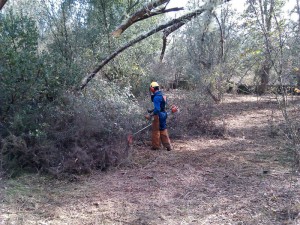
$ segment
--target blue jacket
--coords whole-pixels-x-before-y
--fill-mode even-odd
[[[161,91],[157,91],[157,93],[156,91],[152,97],[152,99],[154,106],[154,112],[153,110],[154,115],[159,115],[159,112],[164,112],[165,110],[166,105],[167,101],[166,103],[166,98]]]
[[[154,105],[154,109],[153,113],[154,115],[158,115],[159,117],[160,126],[160,130],[164,130],[168,127],[166,125],[167,113],[165,110],[167,102],[166,98],[161,91],[156,91],[152,97],[152,100]]]

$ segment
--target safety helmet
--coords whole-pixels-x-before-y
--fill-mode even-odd
[[[153,82],[150,84],[151,85],[149,86],[154,88],[155,87],[159,87],[159,84],[157,82]]]
[[[150,85],[150,90],[153,94],[155,92],[155,88],[160,86],[159,85],[157,82],[152,82]]]

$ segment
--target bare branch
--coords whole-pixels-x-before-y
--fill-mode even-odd
[[[0,0],[0,11],[2,9],[5,4],[8,0]]]
[[[177,24],[175,24],[171,27],[170,27],[163,31],[164,35],[163,36],[163,45],[160,57],[160,59],[161,63],[164,57],[165,52],[167,44],[167,37],[172,33],[181,27],[187,22],[194,17],[190,17],[192,18],[187,18],[187,21],[181,21]],[[231,1],[229,0],[224,0],[224,3]],[[212,12],[212,7],[209,11],[210,15]],[[224,39],[222,34],[222,38],[221,39],[223,44]],[[222,54],[224,50],[222,48]],[[208,25],[209,24],[206,24],[206,28]],[[216,19],[218,19],[217,17]],[[219,24],[219,21],[218,22]],[[223,45],[222,46],[223,48]]]
[[[147,19],[151,17],[166,13],[170,12],[181,11],[179,10],[184,10],[184,8],[182,7],[178,8],[178,7],[174,8],[166,9],[164,8],[157,11],[151,12],[151,13],[146,15],[142,18],[139,19],[134,22],[138,22],[143,20],[146,19]]]
[[[138,0],[135,2],[131,5],[130,5],[126,11],[128,13],[129,15],[129,13],[133,8],[139,4],[140,0]]]
[[[167,44],[167,38],[170,34],[184,25],[187,21],[181,21],[176,24],[175,24],[168,28],[163,31],[164,35],[163,36],[163,45],[161,53],[160,60],[162,62],[165,52],[165,51]]]
[[[96,69],[91,73],[84,78],[80,87],[80,90],[83,90],[86,86],[96,75],[105,65],[113,59],[119,54],[128,48],[139,42],[156,33],[170,27],[169,33],[171,33],[188,22],[192,19],[200,15],[206,11],[212,11],[214,6],[211,4],[206,4],[199,8],[195,10],[180,17],[172,20],[155,28],[148,32],[137,37],[118,49],[110,55],[104,59]],[[150,12],[148,8],[144,8],[135,13],[132,17],[128,19],[127,23],[125,23],[118,28],[114,33],[118,36],[126,29],[137,20],[141,19],[145,13]],[[151,3],[146,6],[152,9],[156,7],[165,3],[169,2],[171,0],[158,0]],[[229,2],[231,0],[225,0],[225,2]],[[165,34],[169,34],[167,30]]]
[[[220,35],[220,40],[221,50],[220,57],[223,62],[224,56],[224,33],[221,23],[219,19],[215,13],[213,13],[213,15],[215,18],[219,27]]]
[[[146,16],[147,17],[150,13],[151,15],[151,10],[157,7],[170,1],[171,0],[157,0],[153,2],[147,4],[137,11],[130,17],[117,28],[113,31],[112,35],[115,37],[119,37],[128,27],[142,18]]]
[[[178,24],[183,22],[184,24],[189,21],[193,18],[198,16],[202,14],[204,12],[209,9],[209,10],[212,8],[206,6],[202,6],[202,7],[194,11],[184,15],[176,19],[174,19],[164,24],[160,25],[157,27],[146,33],[141,35],[134,39],[130,41],[126,44],[118,49],[102,61],[98,67],[91,73],[84,78],[80,87],[81,90],[85,88],[85,87],[106,64],[113,59],[119,54],[129,47],[130,47],[137,43],[154,34],[165,29],[174,25],[174,24]]]

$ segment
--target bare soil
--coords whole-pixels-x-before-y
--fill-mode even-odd
[[[164,150],[151,151],[149,146],[141,145],[133,145],[130,163],[103,172],[97,171],[87,176],[74,176],[63,180],[51,179],[47,177],[27,174],[15,179],[5,180],[0,180],[0,224],[39,224],[56,225],[60,224],[81,225],[87,224],[119,225],[123,224],[138,225],[156,225],[163,224],[167,225],[232,224],[240,225],[245,224],[268,224],[272,225],[293,224],[300,224],[300,180],[298,175],[293,171],[291,154],[284,130],[281,126],[282,117],[275,99],[268,97],[259,98],[252,96],[226,96],[226,98],[218,107],[217,123],[226,122],[226,136],[217,138],[208,136],[190,137],[173,140],[174,150],[169,152]]]

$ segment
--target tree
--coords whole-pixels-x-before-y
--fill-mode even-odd
[[[100,79],[84,92],[74,92],[74,84],[78,84],[82,75],[88,66],[94,65],[95,61],[119,46],[123,42],[114,39],[109,35],[124,14],[119,14],[119,9],[115,4],[120,4],[123,10],[130,6],[121,1],[93,1],[69,0],[63,1],[59,4],[55,1],[39,1],[34,4],[28,0],[19,0],[17,4],[1,10],[0,31],[0,90],[2,94],[0,98],[0,156],[1,168],[8,171],[25,167],[53,173],[87,171],[92,167],[103,168],[110,162],[109,156],[114,152],[110,147],[106,151],[103,146],[111,145],[113,136],[115,143],[123,138],[128,129],[135,129],[139,127],[142,121],[138,115],[139,107],[132,99],[129,88],[125,87],[124,90],[111,82]],[[79,158],[76,164],[69,164],[74,161],[72,157]],[[32,14],[33,10],[38,10],[39,14]],[[109,72],[106,77],[114,77]],[[151,51],[144,47],[144,52]],[[132,126],[128,121],[135,121]]]
[[[296,13],[298,17],[298,21],[290,20],[289,23],[289,28],[288,26],[289,32],[289,39],[287,40],[287,44],[290,48],[289,54],[288,57],[291,57],[292,65],[289,66],[294,68],[289,72],[295,76],[298,89],[300,86],[300,70],[299,57],[299,53],[300,47],[299,49],[300,41],[300,1],[296,0],[296,4],[294,8],[291,12],[292,14]]]
[[[10,117],[14,117],[15,113],[28,102],[33,101],[38,98],[40,89],[35,84],[40,81],[41,77],[38,58],[36,57],[38,42],[38,35],[37,28],[34,21],[25,16],[16,16],[10,13],[5,15],[0,22],[1,39],[0,50],[0,55],[1,61],[0,68],[1,74],[0,83],[1,97],[2,116],[0,122],[5,121]],[[32,88],[33,86],[38,89]]]
[[[186,23],[205,12],[211,12],[215,6],[221,3],[218,1],[209,1],[203,6],[197,9],[192,12],[178,18],[170,21],[164,24],[162,24],[146,33],[141,35],[130,41],[115,51],[110,55],[105,58],[89,75],[84,78],[79,89],[83,90],[86,86],[104,66],[122,52],[128,48],[158,32],[173,26],[178,28],[171,30],[174,31],[179,28],[178,24]],[[118,28],[116,30],[114,33],[117,36],[130,26],[132,24],[139,21],[141,19],[149,17],[146,10],[140,9],[137,14],[133,14],[130,19]],[[168,1],[157,0],[151,5],[151,9],[155,7],[168,2]],[[146,8],[150,6],[145,4],[144,9],[148,9]]]
[[[239,38],[237,28],[235,12],[230,9],[230,4],[225,4],[220,6],[213,13],[207,13],[200,17],[196,18],[179,31],[173,36],[172,49],[166,55],[170,60],[164,60],[173,68],[182,74],[180,78],[190,81],[211,96],[215,102],[219,102],[228,85],[231,76],[235,75],[236,68],[238,67]]]
[[[272,54],[271,49],[270,42],[272,34],[272,29],[274,20],[275,6],[275,0],[262,0],[256,1],[250,0],[248,1],[249,5],[247,11],[249,15],[253,15],[256,21],[255,26],[259,28],[258,31],[260,35],[259,37],[263,40],[263,46],[261,46],[264,56],[261,63],[259,67],[256,71],[256,75],[260,78],[260,81],[257,90],[258,94],[264,94],[268,85],[270,77],[270,73],[272,66],[269,55]]]

